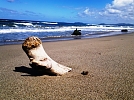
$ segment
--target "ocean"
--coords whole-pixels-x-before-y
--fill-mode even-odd
[[[99,24],[93,24],[77,22],[73,23],[61,22],[57,22],[39,21],[19,20],[3,19],[0,19],[0,45],[15,44],[19,44],[23,42],[27,37],[32,36],[36,36],[40,38],[43,42],[59,41],[70,40],[80,39],[91,38],[97,38],[106,36],[110,36],[124,34],[128,34],[134,32],[134,24],[127,24],[123,23],[115,24],[107,24],[103,23]],[[79,30],[81,30],[81,34],[82,35],[78,36],[71,35],[76,28]],[[122,32],[120,31],[127,28],[128,32]]]

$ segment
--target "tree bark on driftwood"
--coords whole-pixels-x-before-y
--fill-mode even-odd
[[[45,51],[42,45],[42,44],[41,40],[37,37],[31,36],[33,37],[28,37],[24,42],[22,45],[22,48],[27,55],[30,61],[29,65],[33,68],[37,70],[43,70],[51,74],[58,75],[62,75],[66,73],[71,71],[73,69],[68,67],[67,67],[56,62],[49,57]]]

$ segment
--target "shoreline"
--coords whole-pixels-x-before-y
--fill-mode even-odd
[[[79,36],[71,36],[65,37],[67,36],[59,37],[54,37],[40,38],[42,41],[43,42],[52,42],[65,41],[76,40],[79,39],[79,40],[83,39],[81,40],[86,39],[100,38],[107,37],[116,36],[120,35],[131,34],[134,32],[107,32],[105,33],[104,31],[103,33],[99,33],[93,34],[86,36],[81,36],[83,35]],[[0,42],[0,46],[9,45],[21,44],[25,41],[23,40],[18,40],[14,41],[10,41]]]
[[[0,76],[0,95],[0,100],[9,100],[13,99],[18,100],[59,100],[79,100],[83,99],[88,100],[132,100],[134,97],[134,56],[134,33],[129,33],[131,34],[126,34],[115,36],[97,38],[87,39],[79,39],[66,41],[48,42],[43,42],[43,46],[48,55],[54,60],[63,65],[71,67],[73,70],[67,74],[62,76],[54,76],[42,75],[38,74],[34,71],[33,71],[29,65],[29,59],[21,48],[21,44],[13,45],[8,45],[0,46]],[[89,71],[88,75],[82,75],[81,72],[84,71]]]

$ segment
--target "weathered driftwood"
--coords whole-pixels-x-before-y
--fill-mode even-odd
[[[62,75],[66,73],[71,71],[73,69],[68,67],[67,67],[56,62],[49,57],[45,51],[42,45],[42,44],[41,40],[37,37],[31,36],[33,37],[28,37],[24,42],[22,45],[23,50],[24,50],[28,57],[30,61],[30,66],[35,69],[38,70],[44,70],[51,74],[58,75]]]

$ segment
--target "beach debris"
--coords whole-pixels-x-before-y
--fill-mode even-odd
[[[121,32],[128,32],[128,30],[126,29],[122,29]]]
[[[88,73],[88,71],[84,71],[80,74],[85,75],[89,74]]]
[[[74,32],[70,35],[81,35],[81,31],[80,33],[81,30],[77,30],[77,27],[75,31],[74,29]]]
[[[101,55],[101,53],[97,53],[100,55]]]
[[[38,37],[32,36],[33,37],[28,37],[24,42],[22,45],[22,48],[27,55],[30,61],[29,65],[34,69],[37,70],[42,70],[46,71],[51,74],[56,75],[62,75],[66,73],[71,71],[73,69],[68,67],[67,67],[56,62],[49,57],[45,51],[43,47],[42,42]]]

